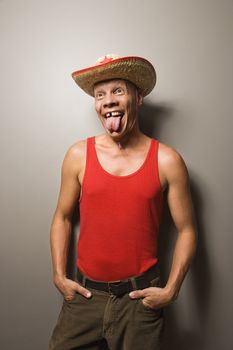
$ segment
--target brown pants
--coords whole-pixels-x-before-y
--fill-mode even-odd
[[[88,299],[77,293],[75,297],[72,301],[68,301],[64,300],[61,312],[49,343],[49,350],[140,350],[144,349],[149,350],[159,350],[161,347],[161,339],[164,327],[163,313],[163,309],[153,309],[146,306],[142,303],[142,299],[131,299],[127,293],[120,297],[104,291],[88,288],[92,293],[92,297]],[[150,282],[152,286],[159,286],[159,277],[157,277]]]

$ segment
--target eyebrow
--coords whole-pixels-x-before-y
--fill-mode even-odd
[[[93,92],[97,93],[101,93],[99,92],[104,93],[104,90],[101,90],[101,88],[99,89],[97,89]]]
[[[111,90],[113,90],[119,88],[125,89],[125,86],[124,86],[119,83],[115,83],[111,88]],[[105,92],[104,88],[100,87],[101,88],[96,87],[95,89],[95,93],[99,93],[100,92],[104,93]]]

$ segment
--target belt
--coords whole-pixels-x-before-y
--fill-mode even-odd
[[[156,263],[145,272],[139,275],[115,282],[105,282],[93,280],[88,278],[77,268],[77,279],[84,287],[91,288],[99,290],[108,292],[117,296],[120,296],[133,290],[146,288],[150,286],[150,281],[159,276],[159,269]]]

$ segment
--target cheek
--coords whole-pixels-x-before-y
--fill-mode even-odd
[[[95,109],[97,113],[100,113],[101,111],[101,107],[97,102],[95,105]]]

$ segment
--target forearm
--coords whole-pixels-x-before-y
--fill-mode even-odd
[[[190,266],[191,262],[196,250],[196,233],[194,228],[190,228],[179,232],[174,251],[171,268],[167,283],[165,287],[169,295],[171,300],[175,300],[177,297],[183,281],[188,270]]]
[[[66,277],[66,268],[68,251],[70,239],[71,227],[71,220],[67,218],[59,217],[55,215],[51,227],[50,239],[51,251],[53,267],[53,279],[54,283],[57,288],[61,293],[66,300],[72,300],[77,292],[85,297],[88,299],[91,295],[90,291],[75,281]]]
[[[66,269],[68,250],[70,238],[71,228],[71,223],[68,218],[58,217],[55,216],[52,223],[51,227],[50,236],[50,243],[52,259],[53,271],[53,279],[64,277],[66,274]]]

